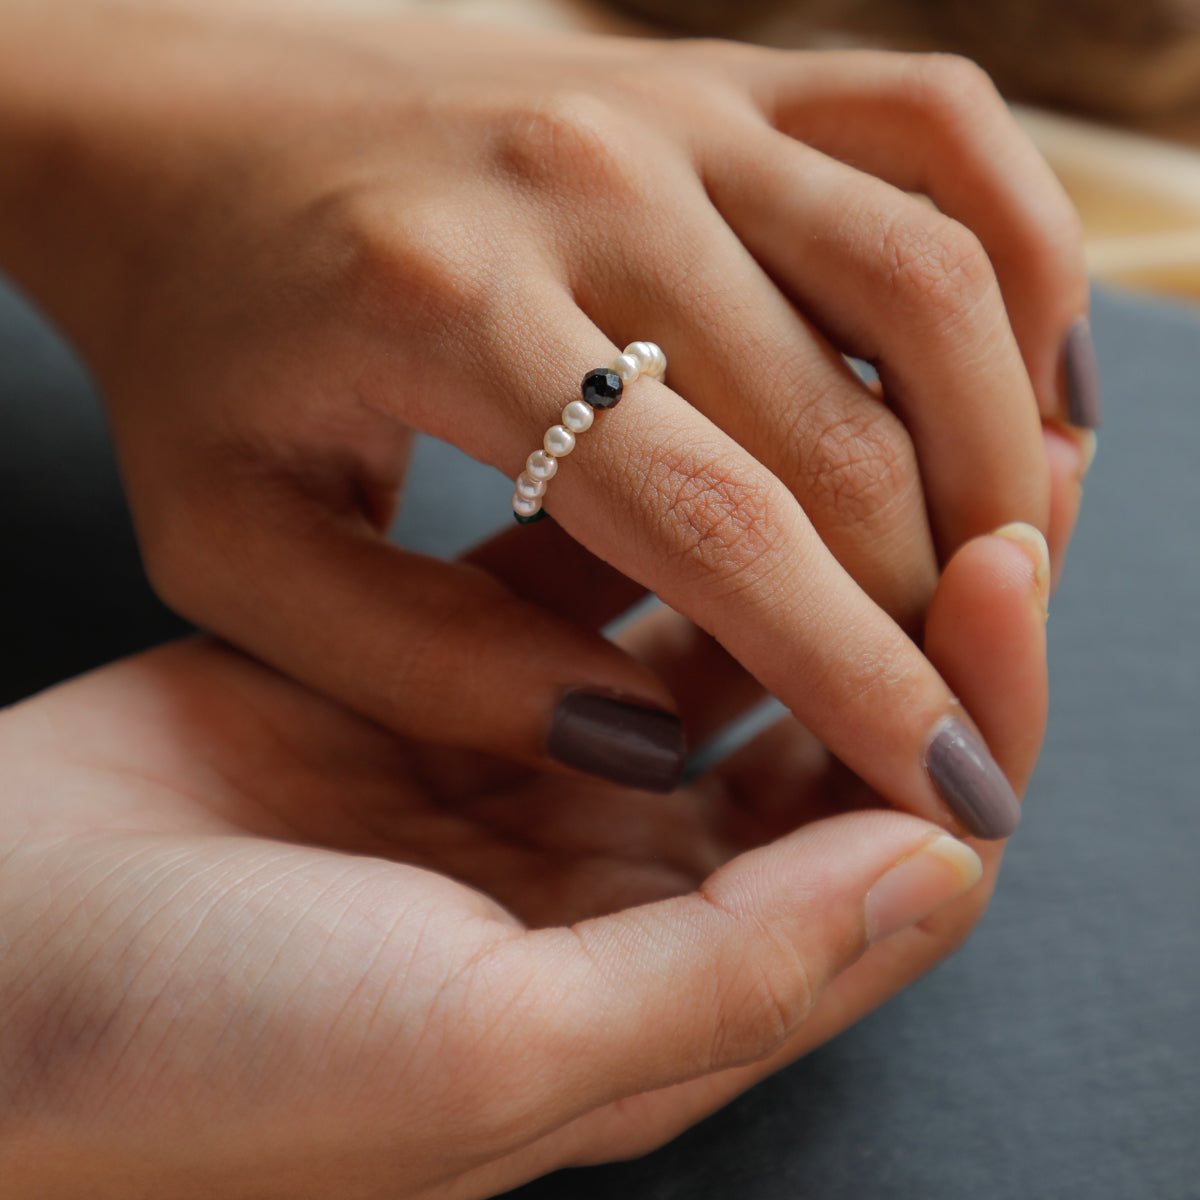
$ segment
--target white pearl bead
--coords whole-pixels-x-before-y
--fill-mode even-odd
[[[537,497],[530,498],[523,496],[518,492],[514,492],[512,499],[512,509],[518,515],[524,517],[532,517],[542,508],[542,500]]]
[[[624,383],[629,383],[636,379],[641,372],[641,364],[639,359],[628,353],[622,353],[613,360],[610,369],[618,374]]]
[[[651,343],[643,341],[637,341],[626,346],[623,352],[623,356],[629,356],[638,362],[640,372],[645,373],[650,370],[655,360],[655,353],[656,347]]]
[[[667,366],[667,361],[666,356],[660,347],[655,344],[649,343],[654,352],[652,364],[647,373],[656,379],[660,380],[664,378]]]
[[[590,428],[594,419],[594,412],[591,406],[582,400],[576,400],[567,404],[562,411],[562,424],[573,433],[581,433]]]
[[[526,471],[532,478],[543,481],[548,481],[554,476],[558,468],[557,460],[544,450],[539,449],[535,451],[527,458]]]
[[[544,446],[546,453],[555,458],[561,458],[571,453],[575,447],[575,437],[571,430],[562,425],[554,425],[549,428],[544,437]]]
[[[527,499],[534,499],[543,495],[547,487],[546,481],[531,476],[527,470],[516,479],[516,493]]]

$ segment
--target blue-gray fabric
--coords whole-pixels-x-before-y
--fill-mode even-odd
[[[978,1200],[1196,1200],[1200,1195],[1200,393],[1200,311],[1111,293],[1096,297],[1094,327],[1106,392],[1106,423],[1079,530],[1049,624],[1053,693],[1048,740],[993,905],[974,937],[958,955],[840,1038],[763,1084],[661,1150],[637,1162],[558,1173],[512,1193],[523,1200],[717,1200],[755,1198]],[[55,336],[9,291],[0,287],[0,615],[6,635],[0,661],[0,702],[177,633],[184,626],[156,603],[145,585],[98,408],[86,377]],[[445,447],[426,442],[414,461],[411,498],[395,532],[404,543],[438,554],[458,549],[505,521],[510,484]]]

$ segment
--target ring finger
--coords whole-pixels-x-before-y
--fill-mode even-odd
[[[713,207],[689,166],[667,193],[670,205],[645,204],[624,214],[621,233],[606,242],[604,259],[585,250],[573,258],[569,281],[575,299],[599,327],[624,342],[650,327],[672,353],[671,386],[787,486],[835,557],[870,597],[910,632],[917,631],[937,579],[937,564],[914,446],[901,420],[861,382],[839,353],[787,299]]]
[[[630,384],[630,397],[585,434],[548,492],[547,508],[579,541],[704,627],[858,775],[898,806],[984,836],[1005,836],[1016,822],[1017,802],[947,687],[910,639],[858,587],[835,560],[787,487],[737,442],[671,390],[648,377]],[[498,398],[468,430],[471,451],[515,474],[557,413],[546,414],[546,398],[526,383],[522,348],[537,338],[543,363],[602,363],[613,357],[613,346],[580,312],[572,296],[550,286],[539,298],[509,309],[517,350],[499,369],[518,384]]]

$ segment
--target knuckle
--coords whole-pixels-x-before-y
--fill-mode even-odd
[[[1003,107],[1003,100],[987,72],[974,61],[961,55],[946,53],[913,54],[910,59],[909,87],[915,103],[920,107],[929,111],[934,118],[953,123],[989,107]]]
[[[814,989],[804,963],[794,946],[780,938],[773,936],[766,956],[753,964],[741,964],[739,970],[733,973],[731,986],[718,996],[718,1012],[707,1066],[709,1070],[718,1070],[763,1060],[780,1050],[811,1012],[815,1001]]]
[[[996,136],[1027,140],[989,75],[973,60],[954,54],[936,53],[911,56],[906,84],[907,99],[932,126],[936,137],[946,144],[945,153],[953,154],[956,146],[969,145],[978,141],[981,129],[992,129]],[[1037,251],[1049,254],[1059,270],[1073,271],[1077,277],[1085,276],[1083,225],[1066,192],[1047,167],[1037,187],[1029,189],[1038,199],[1037,221],[1030,240]]]
[[[847,414],[822,428],[804,457],[803,468],[810,486],[825,498],[838,522],[848,525],[875,523],[898,503],[920,499],[920,485],[914,448],[909,436],[882,405],[876,412]]]
[[[697,36],[665,42],[655,47],[656,61],[664,61],[689,73],[695,86],[701,91],[713,89],[714,83],[724,82],[742,88],[744,79],[762,70],[764,64],[779,52],[764,47],[719,37]]]
[[[774,500],[759,482],[743,479],[734,463],[722,462],[718,452],[708,457],[705,446],[691,445],[685,449],[667,444],[653,450],[643,478],[641,502],[649,490],[652,509],[658,513],[668,555],[687,566],[690,574],[708,582],[708,589],[725,596],[760,582],[774,558],[770,552],[779,529]]]
[[[487,234],[481,222],[469,220],[454,203],[407,206],[399,220],[395,214],[369,211],[350,220],[350,247],[347,256],[351,294],[362,301],[365,311],[381,315],[391,328],[398,322],[442,334],[457,328],[477,330],[494,306],[497,279],[489,267],[496,257],[486,249]]]
[[[889,290],[901,309],[931,316],[935,322],[949,322],[972,310],[996,289],[995,276],[988,256],[979,239],[964,226],[915,205],[885,225],[881,235],[882,243],[879,257]]]
[[[529,186],[558,193],[564,188],[603,194],[641,193],[643,155],[638,146],[638,133],[612,104],[588,92],[562,90],[545,95],[518,108],[500,123],[495,151],[501,171]]]

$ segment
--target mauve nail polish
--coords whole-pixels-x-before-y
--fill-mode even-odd
[[[1102,402],[1098,366],[1093,339],[1087,318],[1080,318],[1070,328],[1063,343],[1063,357],[1067,394],[1068,418],[1071,424],[1086,429],[1098,429],[1102,424]]]
[[[547,754],[560,763],[619,784],[662,793],[670,792],[679,786],[687,756],[686,742],[680,718],[666,711],[635,704],[604,693],[577,691],[566,694],[556,708],[547,741]]]
[[[1021,814],[1020,803],[1011,786],[979,736],[963,722],[955,718],[946,718],[937,725],[926,749],[925,763],[929,776],[943,799],[972,835],[986,839],[1006,838],[1017,828]]]

